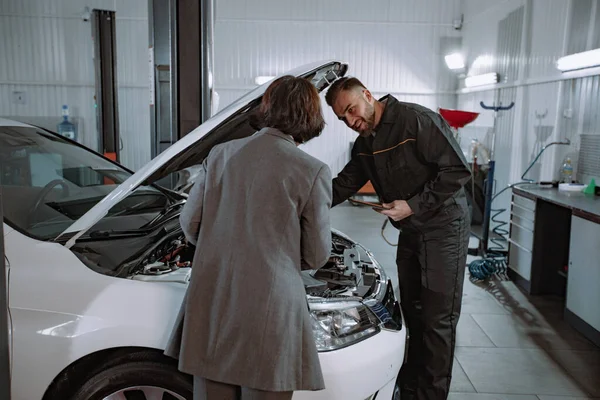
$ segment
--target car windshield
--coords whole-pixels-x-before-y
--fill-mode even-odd
[[[89,150],[65,139],[60,136],[37,128],[26,127],[0,126],[0,180],[2,191],[2,200],[5,221],[16,229],[35,237],[46,240],[53,239],[89,210],[131,175],[129,171]],[[168,202],[168,198],[157,188],[150,186],[140,186],[131,194],[111,209],[104,219],[109,219],[118,216],[130,216],[120,220],[127,229],[136,229],[143,225],[151,215],[141,218],[131,218],[131,216],[160,212]]]

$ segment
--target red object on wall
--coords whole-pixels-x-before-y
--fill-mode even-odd
[[[450,126],[456,129],[461,128],[468,124],[472,122],[478,117],[479,113],[457,110],[439,108],[439,112],[442,117],[447,121]]]

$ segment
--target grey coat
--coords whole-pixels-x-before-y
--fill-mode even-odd
[[[329,212],[331,204],[331,173],[326,165],[297,148],[292,138],[275,129],[265,128],[249,138],[232,141],[215,147],[210,153],[182,211],[180,221],[188,241],[197,245],[192,270],[192,278],[172,335],[165,353],[179,359],[179,367],[183,372],[216,381],[267,391],[324,390],[324,382],[313,335],[300,269],[323,267],[330,255],[331,239]]]

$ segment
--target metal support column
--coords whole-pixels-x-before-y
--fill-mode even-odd
[[[149,52],[151,89],[150,106],[152,137],[152,157],[156,156],[211,117],[212,105],[213,73],[214,0],[148,0],[150,21],[149,26]],[[159,181],[163,186],[172,187],[178,179],[174,175]]]
[[[10,325],[8,315],[8,270],[8,266],[5,262],[4,243],[3,220],[2,190],[0,185],[0,221],[2,222],[0,225],[0,261],[3,271],[0,275],[0,399],[10,400],[11,395],[10,350]]]
[[[211,114],[211,102],[213,86],[213,58],[214,16],[214,0],[178,0],[177,15],[178,15],[177,36],[186,40],[177,40],[178,88],[179,118],[179,138],[183,137],[209,118]]]
[[[149,51],[151,91],[150,95],[151,139],[152,146],[151,151],[152,159],[161,153],[177,141],[178,123],[177,80],[177,60],[172,56],[177,46],[177,37],[174,33],[177,25],[176,13],[177,7],[177,0],[148,0],[149,12]]]
[[[92,24],[95,54],[96,108],[97,124],[99,139],[99,151],[114,160],[119,161],[119,154],[121,150],[119,132],[118,109],[117,70],[116,59],[117,55],[116,46],[116,16],[115,11],[93,10]]]
[[[200,89],[201,95],[201,122],[204,122],[211,117],[214,83],[214,31],[215,9],[215,0],[200,0],[201,12],[201,85]]]

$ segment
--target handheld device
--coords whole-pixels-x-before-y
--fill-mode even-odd
[[[353,202],[364,205],[369,206],[377,210],[388,210],[382,204],[363,201],[352,198],[353,199],[349,199]]]

